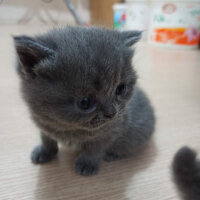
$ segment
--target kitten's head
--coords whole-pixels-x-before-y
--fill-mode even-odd
[[[120,116],[124,110],[126,105],[132,94],[134,85],[136,81],[136,76],[131,64],[131,59],[134,51],[129,47],[139,40],[142,32],[136,31],[119,32],[100,28],[68,27],[67,28],[54,30],[44,35],[33,37],[22,36],[14,37],[15,45],[18,58],[18,71],[22,81],[22,87],[25,98],[32,112],[39,117],[60,122],[63,124],[69,124],[74,127],[87,129],[98,128],[114,120]]]

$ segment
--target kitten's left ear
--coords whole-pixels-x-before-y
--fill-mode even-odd
[[[121,33],[123,38],[124,44],[128,47],[132,46],[134,44],[140,40],[142,36],[142,31],[125,31]]]
[[[22,70],[27,74],[29,74],[34,75],[35,67],[39,62],[48,57],[54,55],[54,50],[48,47],[49,46],[42,43],[35,38],[30,37],[26,36],[16,36],[18,37],[13,37],[17,54],[21,65]]]

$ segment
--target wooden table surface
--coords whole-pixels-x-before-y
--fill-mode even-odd
[[[19,81],[14,69],[14,50],[11,35],[22,34],[31,34],[41,32],[47,29],[46,27],[32,26],[11,26],[1,25],[0,34],[0,61],[1,65],[0,70],[0,200],[7,200],[100,200],[178,200],[179,198],[171,179],[170,168],[171,162],[175,152],[183,145],[188,145],[200,152],[200,51],[181,51],[165,49],[150,46],[143,43],[138,44],[136,55],[134,61],[139,77],[139,83],[145,90],[148,94],[156,110],[157,122],[156,132],[153,139],[149,144],[147,148],[136,157],[110,163],[103,163],[99,174],[89,178],[76,175],[72,167],[74,153],[68,149],[61,148],[60,152],[56,160],[48,164],[41,166],[33,165],[30,161],[30,153],[32,149],[39,141],[39,132],[30,119],[29,114],[20,94],[19,87]]]

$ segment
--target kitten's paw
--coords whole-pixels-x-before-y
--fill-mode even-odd
[[[31,159],[33,163],[37,164],[41,164],[46,163],[52,160],[56,155],[58,151],[59,150],[55,149],[50,151],[45,150],[41,145],[37,146],[36,146],[32,152],[31,155]]]
[[[99,169],[99,165],[101,165],[95,161],[94,161],[91,159],[90,159],[79,157],[75,162],[75,171],[79,174],[85,176],[91,176],[97,173]]]
[[[122,158],[120,156],[112,152],[106,152],[103,159],[105,159],[103,160],[109,162],[119,160]]]

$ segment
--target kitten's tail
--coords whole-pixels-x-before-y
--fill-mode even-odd
[[[200,160],[197,160],[197,156],[196,152],[191,149],[187,147],[182,147],[177,153],[174,158],[172,166],[174,178],[174,180],[184,199],[187,200],[200,200]]]

